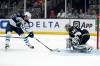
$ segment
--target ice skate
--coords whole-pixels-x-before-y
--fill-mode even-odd
[[[7,44],[5,46],[5,50],[7,50],[10,46]]]
[[[29,48],[34,49],[34,46],[30,45],[27,45]]]

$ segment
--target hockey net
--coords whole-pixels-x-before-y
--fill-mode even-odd
[[[95,23],[95,27],[96,31],[95,35],[90,36],[90,40],[86,43],[90,46],[91,46],[96,49],[100,49],[100,16],[98,16]]]

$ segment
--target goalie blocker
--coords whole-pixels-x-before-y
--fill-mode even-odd
[[[91,47],[87,46],[86,44],[89,39],[90,39],[90,35],[88,31],[89,30],[83,29],[83,30],[78,27],[72,26],[71,26],[67,24],[66,26],[65,24],[65,28],[68,33],[69,31],[69,39],[67,39],[66,46],[66,48],[71,48],[72,46],[73,50],[75,50],[83,52],[91,51]]]

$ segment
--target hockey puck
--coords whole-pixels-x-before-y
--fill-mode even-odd
[[[60,52],[60,50],[56,51],[59,52]]]
[[[59,52],[61,51],[57,48],[57,49],[54,50],[58,52]]]

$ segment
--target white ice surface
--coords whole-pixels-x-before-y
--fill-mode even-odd
[[[82,53],[71,53],[67,51],[66,51],[65,47],[66,45],[66,40],[64,39],[68,37],[64,35],[35,35],[35,37],[39,39],[39,40],[50,48],[55,49],[57,48],[61,50],[63,52],[51,52],[46,48],[34,39],[31,38],[29,39],[31,44],[35,46],[35,48],[33,49],[28,48],[24,43],[25,42],[21,39],[12,38],[10,43],[10,47],[7,52],[4,50],[5,42],[5,38],[1,38],[0,36],[0,66],[100,66],[100,50],[96,50],[91,53],[86,53],[88,54]],[[94,37],[90,37],[92,38],[88,43],[94,47],[96,47],[95,45],[95,41],[96,41]],[[18,35],[13,35],[16,36]]]

